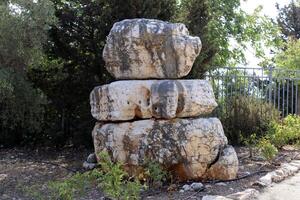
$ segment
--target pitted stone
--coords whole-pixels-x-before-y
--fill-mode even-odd
[[[123,163],[129,174],[134,174],[140,167],[144,165],[146,160],[155,160],[175,175],[181,180],[196,179],[202,179],[206,177],[205,173],[207,172],[209,166],[214,163],[220,153],[227,146],[227,139],[225,135],[220,121],[216,118],[192,118],[190,119],[156,120],[144,120],[131,122],[100,124],[97,123],[93,131],[94,144],[96,155],[100,152],[105,151],[109,153],[113,161],[117,161]],[[231,176],[227,178],[232,178],[231,174],[227,176]],[[226,179],[226,175],[222,178]]]
[[[219,157],[216,161],[216,162],[209,166],[209,167],[206,173],[206,178],[210,180],[214,179],[219,180],[225,180],[232,179],[236,178],[238,170],[238,158],[234,148],[232,146],[228,145],[227,147],[220,152]]]
[[[208,81],[204,80],[137,80],[135,81],[117,81],[110,84],[97,87],[92,91],[90,96],[91,112],[94,118],[100,121],[122,121],[136,119],[145,119],[154,117],[156,118],[171,119],[176,117],[180,118],[185,117],[197,117],[195,116],[210,114],[217,105],[211,86]]]
[[[189,73],[196,58],[199,54],[202,46],[199,37],[195,37],[189,36],[189,32],[184,24],[176,23],[171,23],[153,19],[127,19],[114,24],[107,38],[106,44],[103,51],[103,57],[106,63],[107,70],[117,79],[143,79],[156,78],[160,79],[165,78],[179,78],[185,76]]]

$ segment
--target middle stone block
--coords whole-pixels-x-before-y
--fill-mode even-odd
[[[110,84],[104,85],[94,88],[90,95],[91,112],[93,117],[100,121],[122,121],[140,118],[140,119],[153,118],[171,119],[178,117],[192,117],[209,114],[217,106],[211,85],[205,80],[132,80],[128,81],[117,81]]]

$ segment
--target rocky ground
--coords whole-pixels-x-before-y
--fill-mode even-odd
[[[299,188],[300,184],[300,173],[299,173],[294,176],[284,181],[266,189],[263,193],[259,195],[258,200],[280,200],[287,199],[287,196],[289,200],[299,200],[300,192]]]
[[[38,197],[32,198],[36,191],[43,191],[49,181],[57,180],[69,177],[76,171],[83,172],[82,164],[91,151],[84,148],[66,148],[62,150],[42,149],[36,150],[21,148],[17,149],[0,149],[0,199],[34,199]],[[288,162],[300,153],[292,148],[280,151],[277,157],[271,165],[266,164],[261,158],[257,157],[250,159],[248,155],[248,151],[244,148],[236,148],[239,157],[240,165],[238,177],[247,177],[238,180],[227,182],[202,182],[204,189],[197,191],[184,191],[183,188],[187,188],[194,182],[186,183],[171,183],[160,190],[152,190],[150,189],[142,194],[143,199],[201,199],[201,197],[208,194],[213,195],[225,195],[244,190],[252,186],[252,184],[267,172],[275,169],[279,167],[280,163],[284,162]],[[86,195],[82,199],[99,199],[104,195],[99,191],[95,189],[88,191]],[[44,193],[43,199],[47,199],[47,194]]]

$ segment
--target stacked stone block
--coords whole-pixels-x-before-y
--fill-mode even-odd
[[[234,149],[229,145],[220,121],[216,118],[205,118],[217,106],[211,86],[207,80],[178,80],[189,73],[196,58],[199,54],[201,49],[201,42],[199,38],[190,36],[185,25],[149,19],[131,19],[115,23],[108,36],[103,55],[107,69],[116,79],[127,79],[94,88],[90,95],[91,112],[93,117],[98,120],[93,131],[93,138],[96,155],[102,151],[108,152],[112,160],[123,163],[125,169],[132,175],[140,173],[146,161],[153,160],[159,163],[176,177],[181,180],[198,179],[198,180],[217,179],[228,180],[236,177],[238,166],[238,160]]]

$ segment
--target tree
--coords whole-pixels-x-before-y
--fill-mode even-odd
[[[51,2],[47,0],[41,0],[37,1],[29,0],[5,0],[0,2],[0,145],[16,145],[21,144],[25,141],[28,142],[36,142],[36,139],[42,137],[43,122],[44,114],[44,106],[47,100],[40,90],[33,88],[25,73],[29,66],[38,66],[43,58],[43,45],[46,41],[47,37],[47,32],[50,27],[50,24],[55,23],[54,11]]]
[[[274,25],[268,18],[259,16],[259,9],[252,15],[248,15],[240,10],[239,0],[185,0],[181,1],[171,0],[52,0],[55,6],[55,14],[58,19],[58,24],[50,28],[49,35],[49,40],[45,48],[48,56],[42,60],[41,65],[31,67],[28,73],[30,78],[47,96],[52,101],[49,105],[49,121],[53,121],[52,129],[65,140],[69,138],[82,138],[89,134],[94,123],[90,114],[89,93],[93,87],[113,80],[104,67],[105,63],[102,59],[102,52],[106,37],[115,22],[128,18],[153,18],[177,22],[185,22],[193,35],[198,35],[202,39],[203,49],[194,66],[191,76],[199,78],[209,69],[243,61],[244,56],[242,52],[246,47],[246,42],[250,41],[257,49],[258,55],[262,53],[261,49],[263,44],[260,40],[275,41],[270,35],[277,31]],[[237,41],[238,47],[231,49],[232,38]]]
[[[23,72],[28,65],[38,65],[43,55],[43,45],[47,38],[47,32],[50,27],[48,26],[55,22],[54,11],[51,2],[47,0],[40,0],[36,2],[32,0],[12,0],[10,1],[1,1],[0,6],[0,67],[13,68]]]
[[[46,48],[48,57],[41,66],[31,68],[29,74],[31,79],[47,96],[51,100],[52,112],[52,121],[59,119],[55,124],[53,132],[59,132],[64,141],[69,138],[73,138],[73,141],[79,139],[81,144],[83,142],[82,138],[86,138],[92,130],[93,122],[90,112],[89,99],[89,94],[93,87],[106,83],[113,79],[106,71],[102,57],[102,52],[106,38],[113,24],[118,21],[128,18],[155,18],[170,21],[175,14],[176,8],[176,0],[71,0],[53,0],[58,20],[58,24],[52,27],[49,33],[50,38]]]
[[[234,66],[241,63],[245,63],[245,57],[244,53],[249,43],[256,51],[256,56],[259,57],[264,58],[264,46],[278,46],[279,40],[279,30],[275,23],[269,18],[260,14],[262,8],[258,7],[251,15],[245,13],[240,7],[240,0],[182,0],[181,7],[178,19],[187,25],[191,33],[200,37],[203,45],[202,51],[195,62],[191,75],[191,77],[201,77],[207,70],[225,66]]]
[[[21,72],[18,72],[12,69],[6,68],[0,68],[0,138],[0,144],[5,146],[14,145],[18,145],[24,142],[33,143],[37,141],[37,139],[42,137],[43,120],[44,116],[44,105],[46,104],[46,100],[40,92],[32,87],[31,83],[26,80]]]
[[[289,4],[281,8],[280,8],[278,4],[277,3],[277,8],[279,12],[277,19],[278,23],[281,28],[285,40],[286,40],[290,37],[296,38],[299,39],[300,37],[300,1],[298,0],[296,0],[296,3],[294,0]]]
[[[299,70],[300,68],[300,40],[298,39],[289,38],[285,44],[285,45],[282,51],[278,53],[275,57],[275,62],[277,67],[288,69]]]

